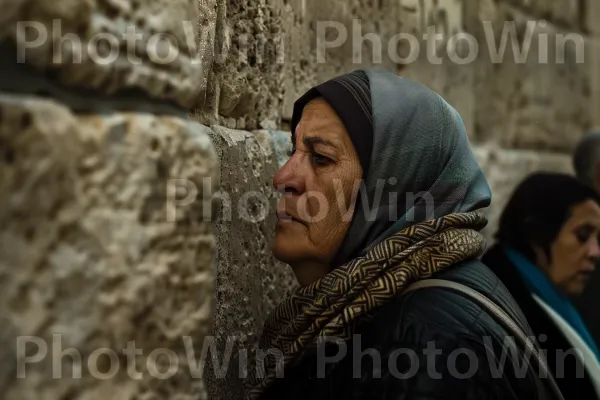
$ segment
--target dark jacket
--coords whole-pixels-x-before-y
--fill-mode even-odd
[[[443,399],[480,400],[540,399],[535,388],[540,382],[530,373],[518,377],[513,368],[513,353],[507,350],[504,369],[500,365],[506,332],[491,316],[470,299],[449,289],[428,287],[399,297],[381,308],[372,319],[357,326],[355,333],[361,336],[346,343],[346,355],[337,361],[325,364],[315,351],[308,354],[296,365],[288,369],[260,399],[302,400],[365,399],[423,400]],[[469,261],[438,273],[435,277],[462,283],[486,295],[498,304],[522,325],[527,326],[518,307],[498,278],[486,267],[478,261]],[[340,349],[331,343],[321,351],[333,358]],[[367,353],[369,348],[378,350],[382,362]],[[525,359],[519,351],[519,364]],[[462,349],[463,354],[459,356],[455,349]],[[497,378],[493,376],[494,370],[498,372]]]
[[[546,350],[549,365],[566,400],[572,399],[593,400],[598,398],[593,386],[582,364],[573,352],[565,353],[573,348],[564,335],[545,312],[532,297],[529,290],[520,278],[516,269],[497,244],[489,250],[481,260],[490,267],[505,284],[521,308],[536,337],[540,338],[540,346]],[[545,335],[545,342],[541,341],[540,335]]]
[[[600,263],[596,265],[596,271],[582,296],[575,302],[581,313],[585,321],[590,332],[596,343],[600,344],[600,314],[598,310],[598,306],[600,303]]]

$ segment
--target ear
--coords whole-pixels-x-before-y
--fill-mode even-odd
[[[550,265],[550,261],[547,254],[546,253],[541,247],[541,246],[534,244],[531,245],[535,258],[535,264],[539,267],[544,270],[548,269]]]

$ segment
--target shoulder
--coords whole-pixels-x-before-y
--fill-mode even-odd
[[[512,361],[513,355],[508,352],[504,366],[496,364],[497,360],[503,358],[501,353],[490,353],[490,349],[502,352],[507,332],[475,302],[461,294],[445,288],[426,288],[400,296],[383,308],[370,320],[357,329],[348,353],[353,363],[342,363],[360,378],[360,384],[353,386],[352,390],[366,392],[409,393],[419,398],[480,399],[516,399],[515,394],[520,398],[536,398],[531,376],[517,384],[513,380]],[[453,281],[469,286],[490,298],[503,307],[513,306],[513,302],[498,278],[478,260],[458,265],[434,277]],[[351,374],[345,370],[339,374]]]
[[[400,296],[381,309],[370,323],[371,327],[380,332],[380,336],[389,336],[380,338],[391,340],[392,336],[421,341],[432,340],[432,336],[486,336],[505,337],[506,331],[476,301],[458,292],[445,288],[434,287],[422,289]],[[473,260],[457,265],[435,275],[434,278],[448,280],[462,284],[486,296],[505,311],[522,326],[526,326],[525,319],[516,303],[502,282],[491,270],[478,260]],[[420,332],[418,336],[414,336],[416,332]]]

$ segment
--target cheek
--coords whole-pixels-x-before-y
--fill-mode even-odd
[[[341,244],[347,233],[351,224],[356,197],[354,188],[355,178],[346,172],[345,177],[340,180],[340,184],[335,185],[332,183],[325,185],[319,196],[315,196],[308,201],[308,207],[313,217],[313,222],[310,227],[310,237],[315,245],[322,248],[332,250]]]
[[[583,257],[585,257],[585,246],[580,244],[575,238],[562,238],[554,243],[552,250],[552,266],[553,271],[558,278],[565,279],[572,275],[577,271]]]

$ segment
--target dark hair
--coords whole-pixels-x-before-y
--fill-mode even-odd
[[[547,256],[550,256],[550,247],[568,218],[574,206],[587,200],[593,200],[600,204],[600,198],[595,191],[572,176],[558,173],[538,172],[529,176],[518,185],[505,208],[500,218],[499,227],[495,237],[501,244],[511,246],[532,261],[536,261],[533,249],[534,244],[540,246]]]

